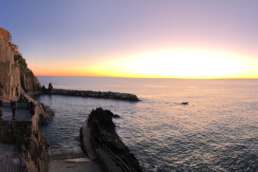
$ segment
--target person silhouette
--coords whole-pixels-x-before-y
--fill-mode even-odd
[[[48,93],[51,94],[53,89],[53,87],[52,83],[49,83],[48,88]]]
[[[3,104],[2,100],[0,100],[0,118],[3,114],[2,109]]]
[[[29,110],[31,114],[31,116],[33,116],[35,112],[35,106],[33,102],[29,102]]]
[[[12,112],[12,119],[15,119],[16,112],[17,106],[16,101],[12,100],[10,103]]]

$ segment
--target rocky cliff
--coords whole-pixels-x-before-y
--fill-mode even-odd
[[[0,143],[15,145],[19,148],[19,156],[21,161],[25,163],[25,169],[27,169],[22,171],[31,172],[48,172],[48,145],[40,129],[40,125],[43,121],[47,121],[51,115],[47,111],[42,104],[38,103],[37,101],[30,97],[28,93],[35,92],[40,90],[40,85],[37,79],[32,72],[28,67],[24,58],[23,58],[16,45],[11,42],[12,41],[10,33],[4,29],[0,28],[0,100],[4,100],[6,102],[10,102],[10,100],[17,99],[22,102],[17,103],[24,103],[25,101],[26,106],[24,106],[23,112],[31,114],[31,119],[23,119],[22,121],[14,120],[2,120],[0,123]],[[19,115],[17,110],[16,116]],[[18,110],[19,108],[15,109]]]
[[[0,28],[0,98],[9,100],[15,98],[15,97],[20,95],[20,92],[21,88],[27,92],[36,91],[40,88],[40,85],[37,79],[32,72],[27,66],[25,59],[23,58],[21,54],[18,50],[17,46],[12,43],[11,35],[9,32],[2,28]]]
[[[42,105],[35,101],[34,102],[34,114],[32,117],[30,135],[29,137],[25,137],[24,142],[19,145],[22,145],[22,158],[24,159],[26,166],[27,172],[47,172],[48,170],[48,164],[49,160],[48,151],[48,144],[40,129],[40,125],[42,118],[42,117],[46,117],[47,114],[44,113],[46,113],[43,108]],[[30,97],[28,101],[31,101]]]

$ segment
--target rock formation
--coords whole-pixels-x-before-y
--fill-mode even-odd
[[[37,79],[29,68],[28,68],[26,63],[22,56],[18,50],[17,46],[11,42],[11,36],[9,32],[4,29],[0,28],[0,100],[5,102],[9,102],[14,99],[24,99],[26,103],[31,105],[31,112],[27,111],[31,115],[31,119],[23,121],[16,121],[0,120],[0,142],[7,144],[15,145],[19,148],[20,152],[19,153],[22,161],[25,163],[27,172],[48,172],[48,145],[40,130],[40,123],[44,120],[48,120],[50,116],[47,112],[47,109],[41,104],[36,101],[27,94],[33,92],[39,91],[40,85]]]
[[[31,128],[31,132],[29,137],[25,137],[25,142],[23,142],[19,145],[22,145],[22,156],[26,164],[27,171],[30,172],[47,172],[48,170],[48,163],[49,159],[48,152],[48,144],[41,131],[40,130],[40,126],[41,120],[47,117],[47,115],[43,108],[41,104],[39,104],[36,102],[33,103],[37,103],[33,106],[35,107],[34,111],[34,115],[32,117]]]
[[[115,130],[115,125],[111,119],[114,118],[114,114],[108,110],[104,110],[101,108],[92,111],[89,116],[87,121],[81,129],[81,142],[83,150],[87,153],[90,158],[94,160],[98,160],[104,168],[104,171],[111,172],[141,172],[142,170],[137,159],[135,157],[129,150],[126,145],[122,142],[120,138],[117,134]]]
[[[33,74],[29,68],[28,70],[27,64],[18,50],[17,46],[12,43],[11,36],[9,32],[2,28],[0,28],[0,98],[8,100],[12,99],[20,95],[20,92],[21,88],[27,92],[34,91],[38,90],[40,87],[40,85],[37,79]]]

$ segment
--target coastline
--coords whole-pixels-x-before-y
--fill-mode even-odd
[[[130,153],[128,149],[121,140],[113,128],[111,135],[114,140],[110,140],[119,150],[120,148],[124,156],[118,162],[112,161],[105,162],[105,157],[114,157],[114,151],[105,152],[106,150],[100,150],[103,156],[99,156],[98,162],[89,155],[90,161],[86,155],[78,158],[68,158],[60,157],[60,159],[50,159],[48,149],[49,145],[41,130],[41,125],[46,124],[52,119],[54,112],[46,106],[34,99],[33,96],[39,96],[43,94],[54,95],[89,97],[118,100],[133,102],[141,101],[137,96],[133,94],[114,92],[86,91],[75,90],[55,89],[50,83],[48,89],[42,88],[37,78],[29,68],[24,58],[23,58],[16,45],[11,43],[11,34],[4,29],[0,28],[0,44],[2,48],[0,50],[1,57],[0,58],[0,96],[1,104],[0,108],[1,112],[0,119],[0,144],[18,148],[17,157],[15,156],[11,159],[7,157],[0,157],[6,163],[0,165],[6,168],[11,168],[29,172],[44,172],[53,171],[58,172],[81,171],[86,170],[95,172],[100,171],[99,161],[104,171],[116,172],[119,166],[122,171],[129,169],[134,169],[137,171],[141,171],[138,160]],[[89,130],[91,136],[98,135],[98,131],[94,128]],[[105,123],[101,123],[101,119],[97,118],[100,123],[99,127],[105,129]],[[15,158],[20,158],[20,162],[16,166],[13,162]],[[104,147],[109,147],[107,140],[103,142]],[[11,150],[7,150],[6,154],[15,154]],[[112,119],[110,125],[114,126]],[[2,104],[7,102],[8,106]],[[93,151],[99,152],[95,148]],[[85,146],[89,146],[92,142],[87,143],[90,144]],[[117,154],[116,158],[121,155]],[[110,117],[106,116],[107,120]],[[104,141],[107,138],[103,137]],[[118,140],[118,145],[115,144]],[[0,148],[0,153],[3,152]],[[117,168],[115,164],[119,165]]]

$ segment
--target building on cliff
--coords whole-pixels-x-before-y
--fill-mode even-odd
[[[6,30],[2,28],[0,28],[0,99],[7,100],[15,99],[17,97],[21,94],[21,89],[22,89],[27,92],[33,91],[37,91],[39,89],[40,85],[37,79],[34,75],[30,69],[28,69],[25,59],[23,58],[16,45],[12,43],[11,34]]]

